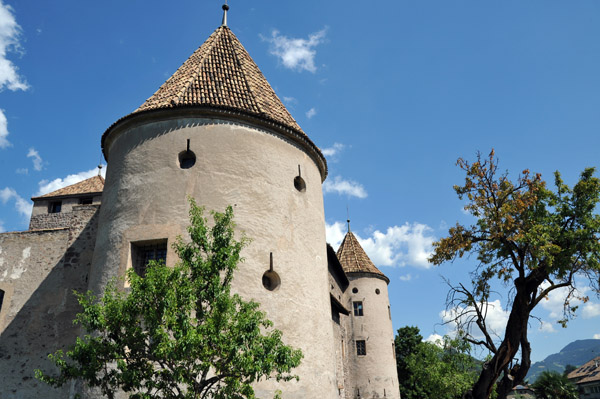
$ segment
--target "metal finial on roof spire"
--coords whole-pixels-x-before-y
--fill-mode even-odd
[[[103,164],[99,164],[98,167],[98,176],[101,176],[101,171],[103,166],[101,165]]]
[[[348,204],[347,207],[347,216],[348,232],[352,231],[350,229],[350,224],[349,211]]]
[[[223,26],[227,26],[227,11],[229,10],[229,6],[227,4],[227,0],[226,0],[225,4],[223,4],[222,8],[224,12],[223,14],[222,25]]]

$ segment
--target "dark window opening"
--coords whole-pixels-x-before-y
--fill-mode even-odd
[[[93,202],[93,198],[91,197],[83,197],[85,198],[80,198],[79,203],[81,205],[91,205]]]
[[[380,294],[380,290],[377,288],[375,291],[375,292],[378,296]]]
[[[358,290],[355,286],[352,290],[353,293],[358,293]]]
[[[294,179],[294,187],[300,192],[305,192],[306,190],[306,184],[303,178],[299,176],[296,176]]]
[[[262,278],[262,283],[265,288],[270,291],[275,291],[281,284],[281,280],[279,276],[276,272],[271,270],[267,270],[263,275]]]
[[[196,161],[196,156],[193,151],[189,150],[184,151],[180,152],[178,157],[179,159],[180,168],[183,169],[188,169],[194,166]]]
[[[340,324],[340,314],[337,310],[332,307],[331,312],[332,310],[332,319],[336,324]]]
[[[2,309],[3,301],[5,292],[4,291],[0,289],[0,312]]]
[[[356,341],[356,345],[357,355],[360,356],[366,356],[366,341],[364,340],[358,340]]]
[[[354,301],[353,304],[354,316],[363,316],[363,305],[362,301]]]
[[[161,261],[166,264],[167,248],[167,241],[165,240],[148,243],[132,243],[132,265],[136,273],[141,276],[145,276],[146,270],[151,261]]]
[[[61,211],[62,202],[60,201],[54,201],[56,202],[51,202],[49,205],[49,213],[60,213]]]

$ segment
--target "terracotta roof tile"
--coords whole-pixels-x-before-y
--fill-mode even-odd
[[[93,194],[102,193],[104,186],[104,179],[100,176],[95,176],[80,182],[60,189],[44,195],[32,198],[32,200],[59,197],[72,196],[76,195]]]
[[[378,275],[383,277],[388,281],[387,277],[377,268],[367,255],[352,232],[348,231],[344,239],[337,252],[337,256],[343,268],[346,273],[369,273]]]
[[[206,105],[237,110],[256,116],[277,122],[300,133],[305,134],[277,96],[259,69],[241,43],[227,26],[220,26],[151,97],[134,112],[165,108],[200,105]]]
[[[596,381],[600,381],[600,356],[589,361],[580,367],[568,374],[568,378],[576,381],[577,384],[592,382]]]

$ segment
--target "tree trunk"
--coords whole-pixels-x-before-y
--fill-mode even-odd
[[[464,395],[464,399],[489,399],[494,385],[498,380],[498,387],[499,399],[505,398],[507,393],[516,385],[523,380],[528,371],[531,364],[530,357],[531,348],[527,339],[527,331],[531,302],[535,300],[535,295],[540,284],[544,281],[545,275],[540,269],[535,269],[526,279],[518,278],[515,282],[516,293],[507,324],[503,341],[490,361],[486,362],[478,379],[471,390]],[[522,363],[511,370],[507,369],[518,351],[521,346],[523,356]],[[504,370],[505,376],[500,382],[498,379]]]

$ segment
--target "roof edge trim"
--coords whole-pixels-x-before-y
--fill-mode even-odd
[[[131,113],[119,119],[110,126],[103,134],[101,140],[101,147],[104,158],[108,163],[107,145],[107,141],[112,134],[120,129],[125,129],[129,124],[134,124],[141,119],[158,120],[165,116],[170,116],[166,119],[171,119],[180,113],[188,113],[190,117],[201,117],[213,115],[217,115],[221,117],[230,117],[235,116],[242,120],[270,129],[274,130],[289,138],[306,150],[317,166],[320,172],[322,183],[326,179],[328,172],[327,161],[319,148],[303,133],[290,128],[268,117],[255,115],[235,108],[223,107],[216,107],[213,105],[188,105],[184,106],[170,107],[151,109]]]

